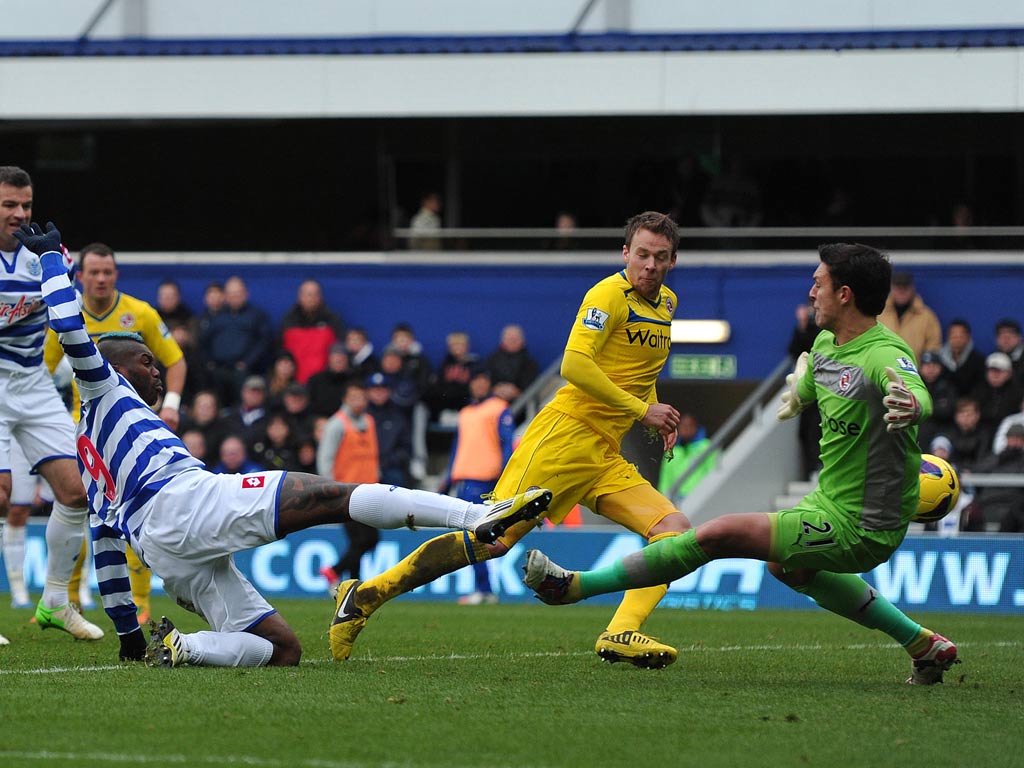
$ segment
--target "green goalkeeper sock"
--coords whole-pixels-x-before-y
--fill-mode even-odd
[[[690,530],[683,534],[664,539],[648,545],[638,552],[629,555],[604,568],[578,573],[579,588],[583,599],[596,595],[636,588],[667,584],[694,571],[710,559],[697,543],[694,531]]]
[[[819,606],[868,628],[882,631],[903,646],[907,646],[920,636],[921,626],[907,616],[856,574],[819,571],[810,583],[795,590],[813,598]]]

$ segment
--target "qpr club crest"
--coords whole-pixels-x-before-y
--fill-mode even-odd
[[[845,393],[850,388],[853,377],[853,372],[851,368],[844,368],[840,373],[838,381],[838,387],[839,391]]]
[[[27,269],[30,276],[37,277],[41,275],[41,264],[38,258],[34,256],[27,261]]]
[[[125,313],[120,316],[118,321],[121,328],[128,330],[135,326],[135,319],[133,314],[129,313]]]

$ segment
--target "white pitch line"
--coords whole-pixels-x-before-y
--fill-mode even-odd
[[[864,643],[839,645],[803,644],[787,645],[783,644],[767,645],[704,646],[694,645],[679,648],[679,653],[725,653],[779,651],[803,652],[838,651],[871,651],[900,648],[896,643]],[[394,663],[425,661],[507,659],[532,658],[563,658],[584,657],[594,655],[589,651],[573,652],[539,652],[523,653],[447,654],[412,656],[364,656],[348,660],[348,664],[389,662]],[[85,667],[56,667],[18,670],[0,669],[0,675],[35,675],[86,672],[126,671],[138,668],[131,664]],[[1024,645],[1022,641],[973,642],[957,643],[958,649],[1007,648],[1017,648]],[[334,664],[335,662],[325,659],[310,659],[302,662],[302,665]]]
[[[26,675],[55,674],[73,672],[94,672],[109,671],[123,669],[128,669],[128,667],[117,665],[106,665],[108,666],[78,667],[57,667],[17,670],[10,670],[0,669],[0,675],[15,675],[13,674]]]

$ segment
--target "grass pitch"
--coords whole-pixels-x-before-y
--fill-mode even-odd
[[[612,611],[603,606],[463,606],[396,601],[371,618],[349,663],[331,663],[326,638],[331,602],[275,600],[275,605],[298,632],[306,651],[298,669],[154,669],[117,662],[117,637],[87,644],[28,624],[29,612],[9,609],[2,598],[0,629],[13,643],[0,649],[0,767],[167,765],[341,768],[417,766],[422,768],[649,766],[844,766],[972,766],[1021,766],[1021,735],[1024,731],[1024,617],[929,614],[916,618],[957,641],[963,663],[946,674],[946,684],[925,689],[902,684],[910,668],[904,652],[884,637],[820,611],[697,612],[661,609],[645,629],[680,648],[679,662],[665,670],[651,671],[601,662],[591,648]],[[168,613],[184,632],[205,628],[198,619],[158,598],[153,608]],[[89,615],[106,629],[110,626],[98,609]]]

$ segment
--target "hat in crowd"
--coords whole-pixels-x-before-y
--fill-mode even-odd
[[[893,286],[903,287],[912,286],[914,281],[911,272],[901,271],[897,271],[892,274],[891,282]]]
[[[1008,437],[1024,438],[1024,424],[1018,423],[1013,423],[1008,429],[1006,437],[1010,438]]]
[[[366,387],[388,387],[389,383],[388,379],[383,373],[375,372],[366,379]]]
[[[930,350],[923,353],[920,360],[920,364],[933,363],[943,364],[938,350]]]
[[[997,332],[1004,328],[1009,328],[1019,335],[1022,333],[1021,324],[1013,318],[1002,318],[996,323],[995,330]]]
[[[299,396],[308,397],[308,390],[306,386],[298,382],[291,382],[284,390],[284,395],[297,395]]]
[[[242,387],[244,389],[261,389],[266,390],[267,386],[265,379],[261,376],[257,375],[251,375],[244,380]]]
[[[483,376],[492,377],[491,369],[483,362],[478,362],[471,366],[471,377]]]
[[[953,450],[952,444],[949,438],[944,435],[939,435],[932,439],[929,448],[929,452],[934,453],[937,451],[944,451],[948,454],[952,454]]]
[[[986,359],[986,368],[991,368],[1007,372],[1012,371],[1012,362],[1008,355],[1002,352],[992,352]]]
[[[342,353],[347,353],[344,343],[339,341],[332,344],[329,349],[329,354]]]

